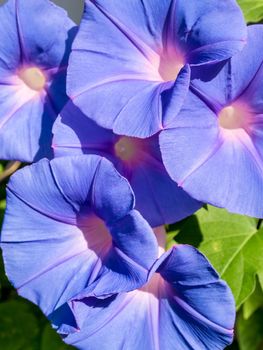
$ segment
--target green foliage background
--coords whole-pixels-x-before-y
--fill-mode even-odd
[[[263,350],[263,226],[262,221],[248,217],[232,214],[222,209],[206,206],[200,210],[194,215],[176,224],[167,227],[167,249],[175,243],[187,243],[198,247],[208,258],[220,274],[222,278],[226,280],[231,288],[235,298],[237,311],[236,330],[236,340],[227,350]],[[6,278],[2,260],[0,255],[0,350],[69,350],[74,348],[65,345],[51,328],[48,322],[36,306],[19,297]],[[240,0],[238,1],[244,12],[247,23],[256,23],[263,20],[263,0]],[[5,206],[5,182],[0,184],[0,227],[3,218]],[[0,162],[0,176],[4,169],[7,162]]]

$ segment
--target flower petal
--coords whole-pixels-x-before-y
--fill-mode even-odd
[[[153,157],[148,157],[148,159],[142,164],[133,169],[133,172],[130,178],[130,182],[135,194],[137,208],[144,216],[148,222],[150,222],[152,227],[156,227],[165,224],[177,222],[190,215],[200,208],[202,204],[192,198],[170,178],[162,164],[154,159]]]
[[[160,330],[160,336],[163,342],[163,348],[171,348],[176,340],[180,345],[180,349],[222,349],[227,345],[231,343],[233,338],[233,330],[235,319],[235,305],[233,297],[229,287],[219,277],[205,257],[194,248],[190,246],[179,245],[172,249],[158,270],[166,282],[163,288],[165,289],[163,296],[160,301],[160,311],[159,322],[164,325]]]
[[[133,210],[122,219],[108,226],[113,239],[113,244],[103,261],[103,266],[97,279],[90,286],[74,297],[74,300],[81,300],[87,297],[92,297],[105,298],[117,293],[128,292],[142,286],[147,280],[149,271],[158,256],[158,247],[152,230],[149,225],[137,211]]]
[[[187,53],[187,62],[191,64],[201,64],[221,61],[231,57],[240,51],[245,45],[247,37],[247,30],[242,12],[235,0],[230,0],[218,2],[217,0],[206,0],[200,1],[190,0],[186,1],[182,0],[177,0],[175,5],[176,21],[176,29],[181,45]]]
[[[261,99],[261,95],[257,92],[261,90],[262,78],[262,65],[263,61],[261,55],[257,54],[263,49],[262,39],[263,25],[253,25],[248,27],[248,40],[247,44],[243,50],[232,58],[221,70],[217,76],[210,81],[204,81],[204,78],[199,79],[197,74],[197,79],[193,79],[191,84],[194,90],[198,93],[201,98],[211,104],[212,108],[217,111],[230,104],[237,99],[247,100],[248,104],[255,110],[258,111],[257,104],[260,104]],[[262,107],[258,109],[262,112]]]
[[[242,52],[231,60],[233,88],[233,98],[237,98],[248,105],[254,114],[263,114],[263,102],[261,93],[263,86],[262,82],[263,76],[263,59],[259,53],[263,48],[262,40],[260,40],[263,34],[263,25],[254,25],[248,27],[248,44]]]
[[[113,124],[113,131],[117,134],[136,137],[145,138],[153,135],[163,128],[162,123],[160,107],[161,102],[160,100],[160,96],[163,91],[164,86],[158,83],[146,85],[143,90],[131,97],[127,102],[116,118]]]
[[[223,207],[232,212],[258,217],[262,217],[262,197],[263,183],[262,179],[263,169],[262,159],[250,136],[243,129],[229,130],[220,128],[215,114],[209,107],[196,96],[189,94],[186,104],[170,128],[161,133],[160,138],[161,151],[166,168],[171,177],[189,194],[200,201],[207,202],[219,207]],[[250,186],[246,185],[250,178]]]
[[[68,71],[68,94],[74,102],[83,112],[101,126],[113,130],[116,134],[144,138],[149,137],[157,133],[175,117],[183,102],[188,90],[190,75],[188,63],[200,65],[225,60],[243,48],[246,35],[246,28],[242,14],[235,1],[229,0],[223,4],[214,1],[204,1],[200,4],[190,0],[186,2],[180,1],[173,2],[166,0],[158,5],[151,0],[147,2],[136,2],[128,0],[119,6],[115,0],[110,3],[104,0],[85,1],[85,10],[78,34],[74,43]],[[231,31],[232,21],[228,23],[224,18],[235,15],[235,29]],[[212,27],[212,31],[207,30],[206,23]],[[180,68],[185,64],[187,68],[180,72]],[[224,30],[218,31],[218,25]],[[99,38],[94,33],[100,33]]]
[[[86,2],[85,10],[79,31],[73,46],[68,73],[68,91],[69,95],[74,101],[88,116],[93,117],[95,111],[96,113],[97,122],[107,128],[111,128],[117,116],[121,111],[124,105],[133,97],[142,93],[145,88],[151,88],[155,79],[151,79],[152,82],[147,81],[152,68],[152,64],[148,60],[141,52],[114,23],[97,8],[94,3]],[[93,31],[103,33],[99,39],[93,35]],[[111,42],[111,49],[109,52],[109,42]],[[100,95],[100,100],[98,103],[98,92]]]
[[[125,26],[148,46],[153,50],[157,51],[161,49],[163,45],[163,39],[162,35],[171,6],[172,0],[164,0],[158,3],[154,0],[142,1],[144,2],[137,1],[137,2],[129,0],[121,3],[117,0],[112,0],[111,2],[104,0],[96,0],[92,2],[102,11],[117,20],[122,22]]]
[[[177,115],[182,107],[187,95],[189,87],[190,81],[190,77],[191,73],[189,65],[185,65],[180,72],[173,86],[169,89],[163,92],[162,100],[163,108],[163,118],[162,120],[163,128],[167,128],[169,125]]]
[[[130,210],[132,210],[135,204],[134,201],[134,196],[132,191],[129,185],[127,180],[120,175],[115,168],[113,168],[112,164],[105,159],[105,161],[100,163],[98,171],[96,172],[92,188],[92,203],[96,214],[109,224],[113,223],[127,215]],[[107,191],[104,190],[106,186]],[[123,196],[125,196],[125,201],[123,197]]]
[[[45,157],[51,158],[53,154],[51,147],[51,142],[52,136],[51,132],[52,126],[57,115],[49,98],[44,93],[38,96],[25,96],[22,91],[16,88],[10,86],[0,87],[0,103],[1,107],[0,124],[0,158],[10,160],[20,160],[26,162],[30,162]]]
[[[15,0],[10,0],[5,4],[0,7],[0,30],[1,34],[0,47],[0,72],[1,76],[0,83],[4,83],[8,80],[10,72],[16,70],[21,58],[19,39],[17,29],[16,17],[14,16],[15,8]]]
[[[151,228],[138,212],[133,211],[133,195],[127,181],[118,174],[108,160],[95,156],[81,156],[79,157],[63,157],[50,162],[43,160],[29,167],[25,167],[13,176],[8,186],[7,209],[1,237],[1,243],[7,274],[19,293],[40,306],[44,313],[48,315],[72,298],[85,290],[91,285],[97,296],[130,290],[141,286],[147,279],[148,271],[157,257],[157,243]],[[96,211],[109,222],[106,223],[97,216]],[[115,278],[118,283],[107,283],[107,281]],[[56,287],[50,290],[50,284]]]
[[[0,8],[0,26],[1,30],[0,59],[0,141],[0,158],[30,162],[35,161],[45,156],[51,157],[51,128],[57,114],[68,99],[65,92],[65,69],[67,65],[70,48],[75,32],[74,24],[67,16],[65,11],[46,0],[32,1],[10,0]],[[40,91],[30,88],[21,76],[20,72],[28,69],[38,69],[44,78],[44,85]]]
[[[160,133],[160,147],[164,164],[170,176],[171,176],[180,186],[184,179],[190,172],[201,165],[212,153],[215,146],[217,146],[219,133],[216,115],[210,110],[206,104],[193,94],[189,93],[186,101],[180,113],[169,127]]]
[[[182,245],[174,248],[165,254],[157,261],[152,270],[152,280],[145,286],[139,290],[119,294],[103,299],[88,297],[78,300],[73,300],[67,307],[67,317],[60,312],[56,317],[57,324],[62,323],[59,331],[66,331],[66,326],[63,322],[67,323],[67,318],[75,319],[80,328],[78,332],[64,332],[65,341],[81,350],[92,347],[94,350],[103,348],[105,344],[112,344],[112,349],[130,348],[154,350],[159,349],[206,350],[215,349],[220,350],[232,342],[235,316],[235,306],[233,297],[229,288],[219,277],[205,257],[194,248]],[[157,268],[161,275],[154,273]]]
[[[17,0],[11,0],[10,5],[15,7],[14,9],[17,22],[17,27],[20,43],[22,58],[26,64],[33,62],[39,66],[44,66],[46,69],[60,66],[66,50],[66,42],[68,38],[68,31],[75,25],[69,18],[65,10],[49,1],[41,0],[36,1],[32,0],[25,1]],[[27,20],[30,16],[30,21]]]
[[[91,120],[81,113],[70,101],[62,111],[61,117],[57,120],[53,129],[54,136],[53,143],[54,152],[56,156],[74,155],[81,154],[97,154],[103,156],[112,161],[119,172],[128,179],[136,197],[136,207],[153,228],[163,224],[173,223],[190,215],[199,208],[202,204],[196,201],[186,194],[170,177],[167,173],[163,165],[159,148],[158,135],[144,140],[140,140],[140,143],[136,160],[131,163],[123,161],[115,154],[114,147],[118,139],[117,135],[106,129],[100,127]]]
[[[60,156],[75,155],[90,154],[95,153],[99,155],[107,157],[107,154],[112,150],[112,146],[114,143],[115,137],[112,131],[98,126],[94,121],[87,117],[70,101],[69,101],[61,112],[59,116],[54,124],[52,132],[54,136],[53,139],[52,146],[55,156],[60,157]]]

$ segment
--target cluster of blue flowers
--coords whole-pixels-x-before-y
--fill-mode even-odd
[[[233,212],[258,217],[263,217],[263,54],[263,25],[246,27],[242,13],[235,0],[86,0],[84,13],[79,28],[70,20],[64,11],[48,0],[9,0],[0,10],[0,159],[17,160],[33,164],[15,172],[7,187],[7,205],[1,238],[6,273],[20,295],[37,304],[66,342],[81,350],[220,350],[232,342],[235,317],[235,305],[230,289],[200,252],[189,245],[177,245],[165,252],[166,238],[165,225],[174,223],[192,214],[206,202]]]

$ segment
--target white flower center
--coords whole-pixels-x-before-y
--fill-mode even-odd
[[[222,109],[219,114],[218,117],[218,121],[220,126],[224,129],[233,130],[242,128],[246,130],[248,126],[251,118],[251,114],[248,110],[246,104],[236,103]]]
[[[178,75],[184,64],[183,60],[178,56],[173,57],[165,56],[161,56],[159,64],[159,73],[163,81],[172,81],[176,80]]]
[[[132,159],[136,156],[137,150],[138,146],[137,148],[136,142],[134,138],[130,137],[123,136],[117,141],[114,147],[115,153],[117,157],[124,161],[127,161]]]
[[[44,74],[39,68],[35,67],[30,67],[32,68],[26,68],[21,70],[18,75],[19,77],[31,90],[40,91],[43,89],[46,83],[46,78]]]

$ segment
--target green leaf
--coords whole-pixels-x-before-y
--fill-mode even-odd
[[[240,349],[236,340],[234,340],[234,341],[231,345],[226,347],[225,350],[240,350]]]
[[[251,316],[259,307],[263,306],[263,294],[262,289],[259,283],[260,282],[257,282],[255,290],[245,302],[243,308],[243,316],[245,320],[246,320],[251,317]]]
[[[51,327],[52,326],[47,325],[44,329],[41,342],[41,350],[73,350],[74,348],[65,344],[59,336]]]
[[[193,215],[175,224],[171,225],[169,225],[167,237],[167,244],[166,248],[168,249],[176,243],[185,244],[189,244],[194,246],[197,247],[199,246],[202,240],[202,236],[198,221],[197,215]]]
[[[38,350],[38,340],[39,332],[38,323],[36,317],[32,314],[31,309],[28,305],[20,301],[7,301],[9,302],[0,303],[0,349],[7,350]]]
[[[10,289],[11,287],[10,283],[9,282],[5,273],[5,271],[2,257],[1,250],[0,251],[0,288],[7,288]],[[1,297],[2,291],[1,289],[0,289],[1,294],[0,295]]]
[[[226,280],[231,288],[235,298],[237,309],[253,293],[256,284],[255,275],[263,271],[263,229],[257,230],[257,220],[249,217],[239,215],[231,214],[225,210],[209,206],[207,211],[202,208],[197,214],[198,220],[204,239],[200,246],[200,250],[207,256],[219,273],[222,278]]]
[[[9,282],[5,273],[4,264],[3,262],[1,248],[0,251],[0,299],[2,296],[3,288],[5,288],[8,293],[9,291],[10,288],[11,290],[11,286]],[[1,227],[1,223],[3,218],[4,212],[3,208],[5,207],[5,201],[0,201],[0,229]]]
[[[263,292],[263,271],[261,272],[260,273],[259,271],[258,276],[259,283],[260,285]]]
[[[6,205],[6,201],[4,200],[0,200],[0,226],[1,228],[3,217],[4,217],[4,213]]]
[[[244,319],[241,312],[239,316],[237,322],[237,334],[240,350],[261,350],[263,343],[263,310],[259,309],[247,320]]]
[[[263,1],[261,0],[238,0],[238,2],[244,14],[246,21],[249,23],[254,22],[252,23],[258,22],[263,19]]]

